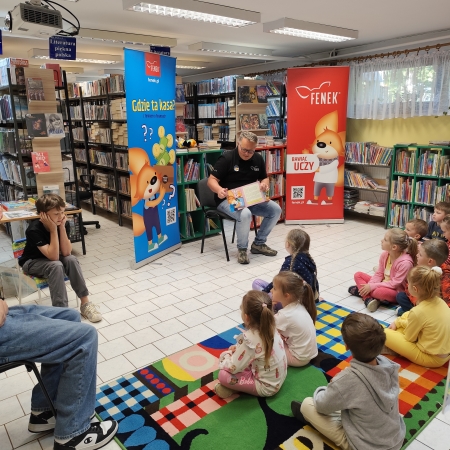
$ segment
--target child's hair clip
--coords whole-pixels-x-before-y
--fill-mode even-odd
[[[431,270],[439,274],[440,275],[442,275],[443,272],[441,268],[437,266],[435,266],[431,268]]]

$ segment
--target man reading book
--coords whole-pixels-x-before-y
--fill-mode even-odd
[[[242,131],[240,135],[237,148],[232,151],[224,152],[217,161],[211,174],[208,179],[208,186],[215,194],[215,198],[218,210],[234,218],[237,222],[236,228],[238,253],[238,263],[243,264],[248,264],[249,260],[247,251],[252,214],[263,217],[260,227],[250,250],[254,254],[262,254],[268,256],[275,256],[277,252],[266,245],[267,238],[271,231],[278,221],[281,214],[281,209],[279,205],[271,200],[238,210],[231,211],[227,198],[228,189],[236,188],[259,181],[261,190],[265,192],[269,190],[269,180],[266,172],[265,163],[261,155],[255,152],[257,144],[257,135],[248,131]]]

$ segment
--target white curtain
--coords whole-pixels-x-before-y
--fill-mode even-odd
[[[348,103],[348,117],[359,119],[377,119],[406,118],[418,116],[426,116],[441,115],[445,111],[449,112],[450,100],[450,53],[441,50],[431,53],[402,55],[395,58],[380,58],[361,63],[350,64],[350,77]]]

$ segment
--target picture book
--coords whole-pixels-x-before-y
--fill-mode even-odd
[[[257,114],[250,114],[250,129],[255,130],[260,128],[259,115]]]
[[[253,87],[249,87],[249,92],[250,102],[253,103],[258,103],[257,91],[256,86],[251,86]]]
[[[250,90],[249,86],[239,86],[238,89],[238,102],[239,104],[244,103],[250,103]]]
[[[49,137],[56,137],[63,138],[65,135],[63,120],[62,114],[58,113],[53,113],[49,114],[45,114],[47,130]]]
[[[30,138],[41,137],[48,137],[45,114],[29,114],[26,118],[26,122],[28,134]]]
[[[259,114],[259,124],[261,129],[267,129],[268,127],[268,122],[267,115],[265,114]]]
[[[4,211],[27,210],[30,210],[35,208],[34,204],[26,200],[18,200],[14,201],[5,201],[0,203],[1,206]]]
[[[48,152],[32,152],[31,154],[33,166],[33,169],[35,173],[41,173],[50,172],[50,165],[49,161]]]
[[[250,119],[250,115],[248,114],[242,114],[240,115],[241,129],[244,130],[248,130],[252,129]]]
[[[44,185],[43,188],[43,194],[53,194],[60,195],[59,186],[60,185]]]
[[[230,209],[232,212],[267,201],[266,193],[261,191],[259,181],[233,189],[228,189],[227,198],[230,205]]]
[[[256,87],[257,91],[257,95],[258,103],[267,103],[267,97],[268,93],[267,88],[265,85],[257,85]]]
[[[176,116],[176,132],[184,132],[186,131],[186,127],[185,124],[184,119],[182,116],[178,116],[177,118]]]
[[[175,102],[185,102],[185,94],[184,85],[182,84],[177,84],[176,87],[176,95]]]
[[[29,101],[44,101],[45,99],[44,89],[43,82],[42,78],[27,78],[26,81],[27,92],[27,96]]]

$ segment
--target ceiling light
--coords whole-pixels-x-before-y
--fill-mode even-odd
[[[204,69],[210,63],[208,62],[201,61],[197,61],[181,60],[177,59],[176,64],[176,68],[181,69]]]
[[[181,69],[203,69],[206,67],[202,66],[194,66],[184,65],[176,64],[176,68]]]
[[[147,13],[155,15],[186,19],[208,23],[218,24],[233,27],[240,27],[259,23],[261,16],[259,12],[255,12],[194,0],[155,0],[158,4],[142,2],[138,2],[135,0],[123,0],[123,9],[133,11]]]
[[[210,52],[225,53],[240,55],[259,56],[271,56],[273,50],[267,49],[239,46],[230,45],[214,43],[206,42],[197,42],[199,43],[192,44],[188,46],[188,50],[206,51]]]
[[[116,64],[122,62],[123,59],[121,55],[90,54],[88,53],[77,53],[77,58],[73,61],[85,63],[104,64]],[[36,59],[50,60],[49,54],[49,50],[39,49],[30,49],[28,52],[28,57]],[[67,60],[52,59],[58,61],[65,61]]]
[[[264,23],[263,26],[263,32],[281,34],[297,37],[334,42],[341,42],[358,38],[358,31],[342,28],[303,21],[287,18],[283,18],[272,22]]]
[[[136,34],[102,30],[89,29],[81,28],[77,37],[82,39],[116,43],[128,45],[143,45],[141,46],[155,45],[171,47],[175,47],[177,44],[177,40],[173,38]]]

